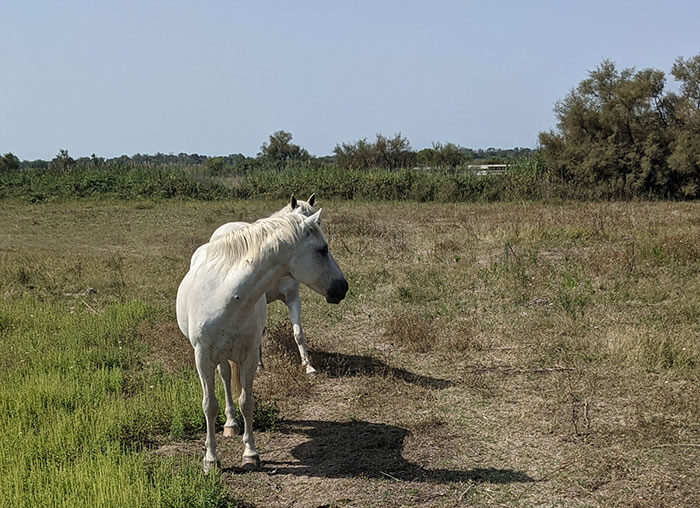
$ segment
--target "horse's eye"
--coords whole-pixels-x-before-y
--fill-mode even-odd
[[[328,250],[328,245],[324,245],[324,246],[318,249],[319,254],[324,257],[328,255],[329,249]]]

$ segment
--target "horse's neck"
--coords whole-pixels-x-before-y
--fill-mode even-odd
[[[282,277],[289,274],[286,257],[282,254],[275,255],[269,254],[258,260],[251,263],[244,261],[239,266],[236,272],[236,293],[238,297],[246,301],[254,304],[260,297],[277,284]]]
[[[284,215],[293,211],[289,205],[286,205],[286,206],[270,215],[270,217],[278,217]]]

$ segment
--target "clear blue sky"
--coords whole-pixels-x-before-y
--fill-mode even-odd
[[[188,1],[125,0],[1,1],[0,13],[0,153],[12,152],[22,159],[51,158],[63,147],[75,157],[96,153],[108,157],[138,153],[256,154],[271,132],[282,129],[292,132],[295,142],[316,155],[330,154],[337,143],[401,132],[417,150],[434,142],[451,142],[472,148],[536,146],[538,132],[556,127],[552,107],[606,57],[621,67],[654,68],[669,72],[675,58],[700,54],[700,1],[680,1],[428,1]]]

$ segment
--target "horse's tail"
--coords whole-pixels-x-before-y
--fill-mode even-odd
[[[240,367],[236,362],[230,361],[229,362],[231,369],[231,388],[233,399],[237,400],[241,394],[242,390],[241,376]]]

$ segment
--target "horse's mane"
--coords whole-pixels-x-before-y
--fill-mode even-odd
[[[265,218],[241,228],[230,232],[210,242],[207,251],[207,258],[224,267],[229,267],[245,259],[250,262],[270,254],[279,252],[281,246],[293,246],[306,233],[323,235],[318,225],[313,223],[305,223],[306,218],[298,213]]]

